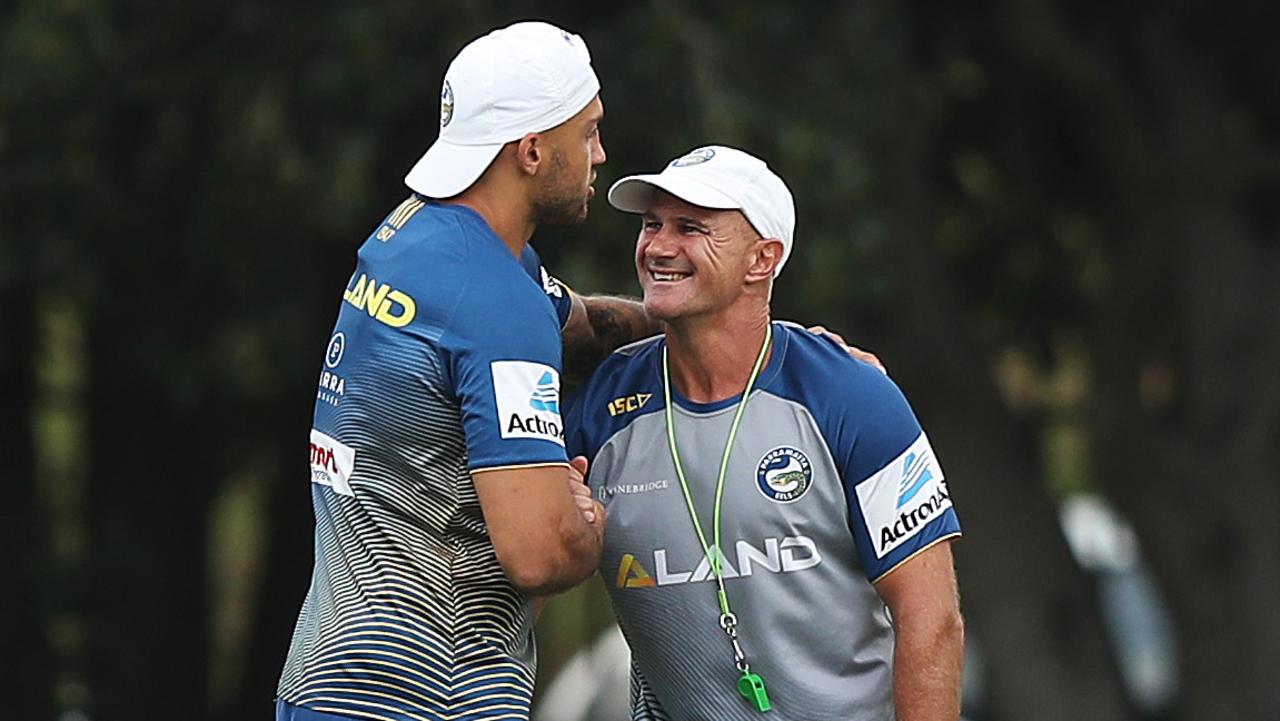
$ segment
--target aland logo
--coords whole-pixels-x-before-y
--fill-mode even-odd
[[[812,469],[810,461],[804,453],[794,447],[785,446],[774,449],[765,454],[757,464],[757,485],[762,494],[771,500],[781,503],[790,503],[804,495],[812,485]]]

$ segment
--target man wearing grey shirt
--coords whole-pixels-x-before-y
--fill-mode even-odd
[[[963,634],[949,542],[961,532],[943,474],[924,433],[898,387],[879,370],[853,358],[831,340],[770,319],[771,285],[793,248],[794,208],[791,193],[763,161],[733,148],[710,145],[673,160],[661,173],[623,178],[609,192],[612,205],[643,216],[635,257],[648,315],[666,322],[666,334],[621,348],[602,364],[575,401],[566,421],[568,454],[589,459],[589,484],[610,519],[599,569],[632,652],[632,718],[676,721],[750,719],[768,710],[774,718],[801,721],[953,721],[958,717]]]

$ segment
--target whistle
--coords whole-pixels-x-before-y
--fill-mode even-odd
[[[757,673],[744,673],[738,681],[737,687],[740,694],[755,706],[756,710],[760,712],[766,712],[770,710],[771,706],[763,679]]]

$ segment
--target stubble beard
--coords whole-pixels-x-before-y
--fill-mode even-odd
[[[543,192],[536,200],[534,206],[534,221],[539,226],[570,226],[582,223],[587,218],[588,208],[586,196],[583,190],[568,172],[568,163],[561,153],[553,153],[551,157],[551,173]]]

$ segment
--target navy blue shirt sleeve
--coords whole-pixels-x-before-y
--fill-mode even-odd
[[[911,407],[898,386],[879,369],[850,357],[833,342],[787,324],[781,329],[789,338],[786,387],[812,411],[838,468],[848,502],[850,527],[864,572],[873,582],[934,542],[961,532],[940,465]]]
[[[571,290],[563,282],[548,273],[541,263],[540,258],[531,245],[526,244],[520,259],[521,264],[529,275],[540,285],[555,309],[560,328],[563,328],[568,321],[572,308]]]
[[[856,372],[859,391],[856,405],[847,403],[842,423],[848,426],[834,452],[841,471],[850,508],[850,524],[867,577],[873,582],[937,540],[960,533],[959,525],[940,464],[904,395],[892,381],[878,370],[860,363]]]
[[[515,273],[504,277],[494,277],[481,288],[473,283],[464,293],[441,341],[447,350],[467,443],[469,469],[473,471],[514,466],[567,463],[560,406],[561,341],[556,317],[550,305],[540,297],[538,289]]]

